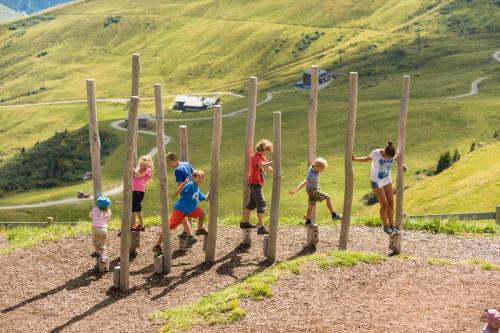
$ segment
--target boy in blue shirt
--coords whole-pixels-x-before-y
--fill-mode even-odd
[[[169,225],[171,230],[175,229],[182,223],[184,230],[180,238],[187,238],[186,243],[187,247],[190,247],[197,242],[197,239],[193,236],[191,226],[186,218],[189,217],[198,219],[198,230],[203,229],[204,220],[206,215],[205,212],[197,205],[201,201],[208,201],[209,195],[205,195],[197,188],[203,183],[205,175],[203,171],[199,170],[195,170],[192,174],[192,181],[188,178],[178,187],[174,194],[174,198],[179,194],[181,195],[180,199],[175,203],[174,208],[169,220]],[[162,235],[161,233],[156,245],[152,250],[156,254],[161,254],[162,250],[161,246],[162,242]]]

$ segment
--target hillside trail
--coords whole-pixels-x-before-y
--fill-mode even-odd
[[[161,321],[152,320],[150,315],[155,312],[195,302],[208,293],[226,287],[270,266],[262,257],[263,237],[253,234],[251,249],[243,249],[239,246],[241,234],[238,226],[219,225],[217,235],[217,251],[214,265],[205,264],[201,240],[185,253],[173,247],[172,273],[164,276],[154,273],[153,258],[150,249],[156,241],[160,227],[149,227],[141,235],[141,245],[138,256],[130,262],[130,290],[123,294],[112,289],[113,273],[98,274],[94,270],[95,259],[89,257],[92,246],[90,234],[64,239],[0,255],[0,265],[3,269],[0,275],[0,332],[158,332]],[[500,289],[500,271],[487,271],[471,265],[452,265],[434,266],[427,263],[428,258],[439,258],[462,262],[476,257],[499,265],[500,242],[498,236],[488,237],[457,236],[413,231],[404,237],[404,256],[375,265],[362,265],[352,268],[334,268],[324,271],[313,271],[311,276],[307,266],[302,267],[300,275],[286,275],[273,288],[273,298],[252,304],[247,299],[240,304],[248,311],[248,318],[229,327],[205,327],[189,332],[250,332],[240,325],[257,328],[251,332],[346,332],[333,322],[328,330],[313,330],[315,324],[310,321],[311,329],[293,330],[291,325],[302,325],[304,321],[295,317],[305,313],[319,323],[347,312],[359,318],[355,312],[361,307],[371,314],[388,312],[379,310],[390,305],[397,313],[406,312],[404,316],[384,319],[364,318],[363,322],[408,324],[403,318],[417,314],[427,318],[442,318],[433,332],[451,332],[448,325],[473,321],[455,332],[473,332],[473,326],[480,326],[479,315],[488,304],[495,304],[497,294],[491,291]],[[304,246],[305,238],[304,228],[296,226],[280,226],[277,247],[277,261],[283,261],[309,254],[314,250]],[[387,236],[380,228],[362,227],[353,225],[349,245],[350,250],[388,254]],[[340,226],[320,226],[321,235],[316,251],[320,253],[337,249]],[[111,269],[119,264],[120,239],[115,232],[108,232],[108,247]],[[275,330],[268,318],[272,318],[277,325],[283,323],[285,329]],[[393,326],[370,332],[395,332],[394,328],[404,326]],[[261,314],[255,318],[260,303],[262,311],[273,309],[272,313]],[[317,292],[339,297],[326,299]],[[177,243],[177,235],[172,234],[172,245]],[[404,332],[429,332],[423,329]],[[355,329],[348,332],[369,332]],[[293,310],[286,315],[286,308]],[[343,319],[349,321],[347,313]]]
[[[48,207],[58,205],[71,204],[93,200],[93,194],[88,199],[81,199],[74,197],[56,200],[53,200],[35,203],[14,205],[0,206],[0,210],[26,209],[35,208]],[[121,193],[123,189],[123,183],[120,184],[102,192],[104,196],[112,196]],[[197,117],[199,118],[181,119],[165,119],[165,122],[187,122],[194,121],[211,120],[213,117]],[[247,111],[249,108],[245,108],[225,114],[221,117],[226,118],[234,117]],[[123,131],[127,131],[127,129],[121,126],[122,120],[116,120],[110,124],[110,127],[116,130]],[[273,99],[273,92],[267,92],[265,99],[257,103],[257,107],[269,102]],[[151,131],[139,130],[138,133],[146,135],[156,136],[156,133]],[[153,157],[157,154],[157,148],[153,147],[147,154]],[[172,137],[165,135],[165,146],[172,141]],[[241,98],[245,97],[242,95],[231,93],[224,93]],[[110,99],[114,101],[129,101],[125,99]],[[207,94],[222,94],[220,93],[204,93]]]
[[[490,77],[491,76],[486,76],[478,78],[471,83],[471,88],[469,93],[453,96],[452,96],[445,98],[451,100],[455,99],[459,99],[467,97],[476,95],[479,91],[479,84],[486,79]],[[494,52],[491,57],[495,60],[500,63],[500,50],[495,52]]]

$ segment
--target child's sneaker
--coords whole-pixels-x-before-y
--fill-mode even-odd
[[[241,222],[240,224],[240,228],[242,229],[246,229],[257,228],[257,226],[256,225],[251,223],[247,221],[245,222]]]
[[[198,240],[193,236],[187,236],[186,243],[186,247],[190,247],[194,245]]]
[[[393,236],[394,234],[394,230],[390,227],[392,226],[385,226],[383,230],[390,236]]]
[[[333,221],[337,220],[341,220],[342,218],[343,217],[339,214],[335,212],[333,212],[332,215],[332,219]]]
[[[263,226],[259,227],[258,226],[257,233],[259,235],[269,234],[268,230]]]
[[[209,232],[205,229],[204,228],[196,230],[195,235],[199,236],[203,235],[207,235],[208,233]]]
[[[93,258],[98,258],[99,257],[99,253],[98,252],[94,252],[89,255]]]
[[[181,239],[183,239],[187,237],[187,233],[183,231],[182,233],[177,236]]]
[[[307,227],[313,226],[311,219],[306,219],[305,223],[303,224]]]
[[[393,225],[392,225],[389,227],[393,230],[393,234],[400,234],[401,232],[398,228]]]
[[[152,248],[152,252],[156,255],[161,255],[162,253],[162,247],[157,245],[156,245]]]

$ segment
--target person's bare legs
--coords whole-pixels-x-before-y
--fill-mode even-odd
[[[183,228],[185,233],[189,236],[192,236],[192,231],[191,226],[189,222],[185,217],[182,221]]]
[[[264,227],[264,222],[263,224],[264,218],[264,214],[266,213],[257,213],[258,221],[258,226],[260,227]]]
[[[163,239],[162,235],[162,231],[160,231],[160,235],[159,236],[156,244],[157,246],[161,246],[162,244],[162,237]]]
[[[332,201],[330,196],[327,196],[325,199],[327,206],[328,210],[329,208],[330,213],[334,213],[335,212]]]
[[[314,203],[309,203],[308,206],[306,213],[306,219],[311,219],[312,215],[314,209],[316,204]]]
[[[204,229],[204,223],[206,215],[206,213],[204,212],[199,216],[198,221],[198,230],[200,230]],[[188,222],[190,225],[192,224]]]
[[[250,220],[251,210],[250,210],[246,208],[245,207],[242,219],[243,222],[250,222]]]
[[[141,210],[140,212],[137,212],[137,216],[139,221],[139,226],[144,226],[143,214]]]
[[[392,186],[392,184],[389,184],[383,187],[387,201],[387,211],[388,223],[391,225],[395,225],[394,222],[394,194]]]
[[[388,226],[389,225],[388,220],[388,203],[387,198],[385,194],[385,192],[383,188],[377,188],[373,190],[380,204],[380,216],[384,227]]]
[[[136,227],[136,212],[132,212],[131,217],[131,227]]]

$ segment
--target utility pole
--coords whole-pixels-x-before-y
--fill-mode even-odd
[[[421,31],[424,31],[418,27],[416,30],[417,34],[418,48],[418,53],[422,52],[421,51]]]
[[[342,55],[344,52],[345,54],[345,50],[341,49],[340,49],[337,51],[339,55],[340,66],[343,66]]]

